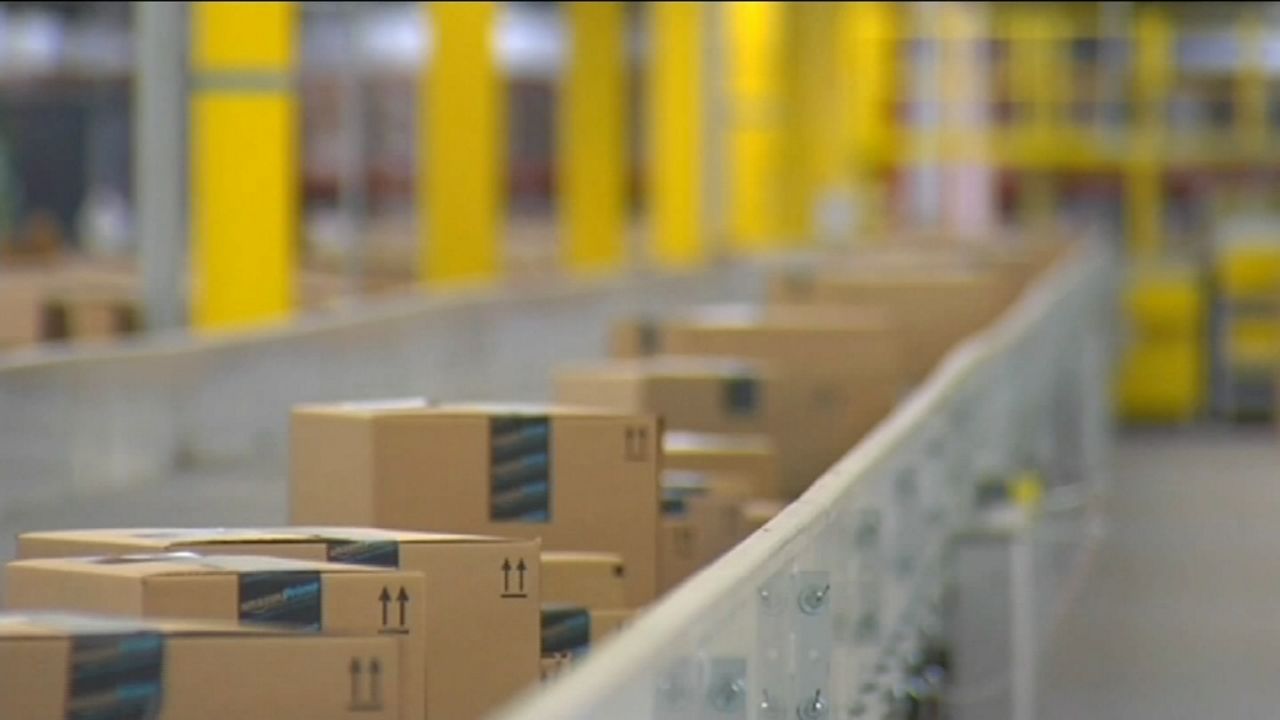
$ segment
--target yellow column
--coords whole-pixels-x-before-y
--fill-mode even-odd
[[[575,272],[591,274],[618,270],[626,256],[626,114],[625,9],[621,2],[573,2],[565,5],[570,35],[567,72],[561,103],[560,128],[557,136],[560,168],[561,206],[567,266]]]
[[[732,2],[725,5],[725,21],[728,73],[728,91],[731,115],[729,137],[730,168],[729,189],[730,240],[733,249],[749,252],[764,250],[778,243],[779,106],[781,45],[780,28],[782,3],[767,2]]]
[[[664,2],[650,4],[652,42],[648,118],[650,132],[649,199],[653,259],[660,266],[670,269],[691,268],[705,261],[707,254],[705,238],[705,170],[703,164],[705,133],[703,102],[705,92],[703,30],[707,9],[699,2]]]
[[[1131,157],[1126,179],[1126,203],[1130,249],[1137,255],[1150,257],[1158,254],[1163,241],[1163,169],[1160,158],[1164,143],[1164,111],[1174,59],[1173,52],[1173,36],[1168,18],[1162,9],[1139,4],[1136,13],[1133,99],[1135,104]]]
[[[501,262],[500,244],[505,218],[505,128],[505,96],[494,50],[494,31],[498,8],[495,2],[437,2],[425,4],[434,40],[433,54],[421,97],[426,101],[419,115],[424,129],[420,146],[421,190],[420,217],[425,215],[422,257],[422,276],[431,283],[462,284],[490,282],[498,276]]]
[[[816,205],[823,193],[837,186],[842,169],[842,143],[847,137],[840,123],[838,89],[835,81],[837,26],[834,6],[829,3],[787,3],[784,14],[783,129],[781,230],[785,241],[793,245],[806,244],[813,239]]]
[[[262,3],[192,3],[191,12],[193,90],[191,104],[191,163],[192,323],[199,330],[219,330],[285,320],[294,306],[294,268],[298,238],[299,176],[297,142],[297,103],[293,87],[297,17],[295,3],[266,2]]]
[[[859,200],[863,230],[875,231],[884,225],[884,197],[878,174],[890,163],[898,160],[892,152],[898,145],[894,138],[893,105],[895,96],[897,41],[897,10],[890,2],[856,2],[844,6],[840,25],[845,36],[841,44],[844,59],[840,63],[846,70],[845,89],[848,105],[849,159]]]

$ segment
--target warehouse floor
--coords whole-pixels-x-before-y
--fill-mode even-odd
[[[1280,440],[1267,428],[1202,428],[1126,433],[1118,444],[1115,481],[1106,505],[1105,532],[1045,656],[1040,693],[1042,720],[1274,718],[1280,701],[1280,638],[1273,619],[1280,616],[1280,456]],[[1,518],[0,558],[12,555],[11,533],[25,529],[146,524],[274,524],[284,521],[286,500],[280,470],[264,470],[254,473],[199,472],[165,485],[121,491],[13,511]]]
[[[1106,505],[1105,534],[1050,644],[1040,686],[1041,720],[1275,719],[1280,700],[1280,632],[1276,632],[1280,603],[1280,442],[1271,428],[1196,428],[1125,434],[1118,445],[1115,481]]]

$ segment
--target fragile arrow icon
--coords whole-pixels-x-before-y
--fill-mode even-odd
[[[388,588],[385,585],[379,597],[379,600],[381,604],[382,614],[382,624],[384,627],[388,625],[389,621],[389,608],[392,598]],[[403,588],[401,592],[403,593]]]
[[[382,692],[380,675],[381,669],[380,662],[375,656],[370,663],[370,705],[376,708],[381,708],[382,704]]]
[[[349,668],[350,676],[350,684],[351,696],[350,703],[353,707],[358,705],[359,697],[359,677],[362,673],[362,664],[358,658],[352,658]]]
[[[402,628],[406,625],[406,608],[410,599],[408,593],[402,585],[396,599],[399,609],[399,623]]]
[[[520,558],[516,567],[518,574],[519,591],[523,592],[525,588],[525,573],[527,568],[523,558]]]
[[[501,568],[503,572],[504,580],[504,585],[503,592],[505,593],[509,591],[509,586],[510,572],[512,568],[509,558],[505,558]]]

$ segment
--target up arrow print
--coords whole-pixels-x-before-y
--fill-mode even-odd
[[[385,628],[389,623],[389,608],[392,598],[388,588],[384,586],[379,597],[379,602],[381,603],[382,619],[382,624]],[[403,604],[401,611],[402,620],[401,624],[403,625]],[[400,593],[404,593],[403,588]]]
[[[406,624],[406,609],[410,599],[408,593],[402,585],[396,599],[396,601],[399,607],[399,625],[403,628]]]
[[[517,565],[519,591],[523,593],[525,590],[525,573],[527,568],[524,559],[520,558]]]
[[[503,592],[506,593],[510,591],[510,574],[512,567],[508,558],[505,558],[501,568],[503,572],[503,585],[504,583]]]
[[[352,708],[357,708],[360,704],[359,679],[363,671],[361,660],[353,657],[349,665],[350,681],[350,704]]]

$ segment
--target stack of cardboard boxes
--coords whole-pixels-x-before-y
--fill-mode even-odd
[[[433,404],[422,400],[298,406],[291,417],[290,528],[146,528],[25,533],[6,575],[7,615],[0,615],[0,662],[15,670],[0,677],[0,717],[366,718],[447,720],[480,718],[598,646],[646,606],[762,526],[879,422],[952,344],[992,320],[1046,260],[991,251],[961,260],[952,249],[923,261],[880,259],[874,272],[832,263],[797,280],[795,273],[773,281],[770,304],[705,307],[618,325],[613,334],[615,359],[566,367],[555,376],[555,405]]]

